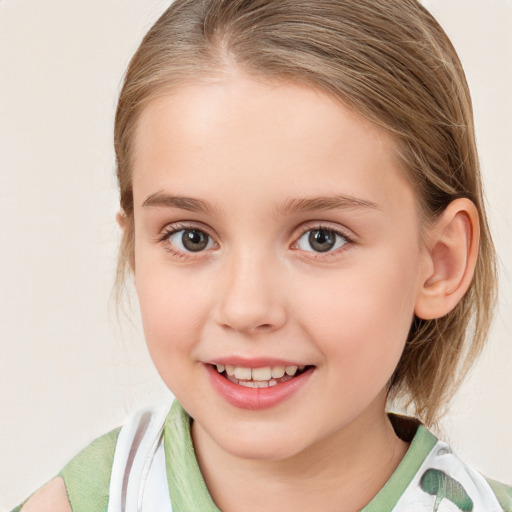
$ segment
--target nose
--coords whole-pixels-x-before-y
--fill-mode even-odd
[[[233,258],[234,261],[225,262],[226,267],[217,305],[217,321],[223,328],[246,333],[271,332],[281,328],[286,322],[287,317],[286,298],[284,291],[284,271],[274,264],[264,255],[250,254]]]

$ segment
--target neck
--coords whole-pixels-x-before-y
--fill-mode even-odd
[[[289,512],[320,510],[327,512],[354,512],[360,510],[376,495],[392,474],[405,454],[408,445],[397,437],[389,420],[382,407],[380,415],[366,414],[359,417],[350,424],[299,453],[282,460],[257,460],[240,458],[223,450],[199,425],[193,422],[192,433],[197,458],[207,486],[217,506],[224,512],[244,511]]]

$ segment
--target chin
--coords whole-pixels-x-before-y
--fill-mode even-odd
[[[221,433],[213,433],[212,439],[217,443],[219,447],[234,457],[248,460],[271,461],[278,461],[287,459],[297,454],[307,447],[302,433],[300,439],[286,431],[276,431],[275,427],[271,429],[259,428],[252,429],[247,425],[235,430],[230,429],[226,429]]]

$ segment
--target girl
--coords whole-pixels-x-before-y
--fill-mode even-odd
[[[485,343],[495,295],[495,260],[482,197],[469,94],[460,63],[444,32],[424,8],[412,0],[201,0],[176,0],[147,34],[129,66],[116,114],[115,141],[121,201],[119,220],[123,233],[118,276],[121,283],[127,268],[134,276],[148,346],[158,372],[177,398],[171,409],[142,411],[125,425],[92,443],[22,507],[22,511],[119,510],[236,511],[240,510],[405,511],[512,511],[512,489],[477,474],[427,430]],[[386,403],[405,402],[419,419],[386,414]]]

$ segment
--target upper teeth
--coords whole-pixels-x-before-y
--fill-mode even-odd
[[[282,378],[285,374],[289,376],[294,376],[298,370],[303,370],[306,366],[281,366],[252,368],[230,365],[217,364],[216,367],[219,373],[226,371],[228,376],[234,376],[236,379],[241,380],[267,381],[273,379]]]

